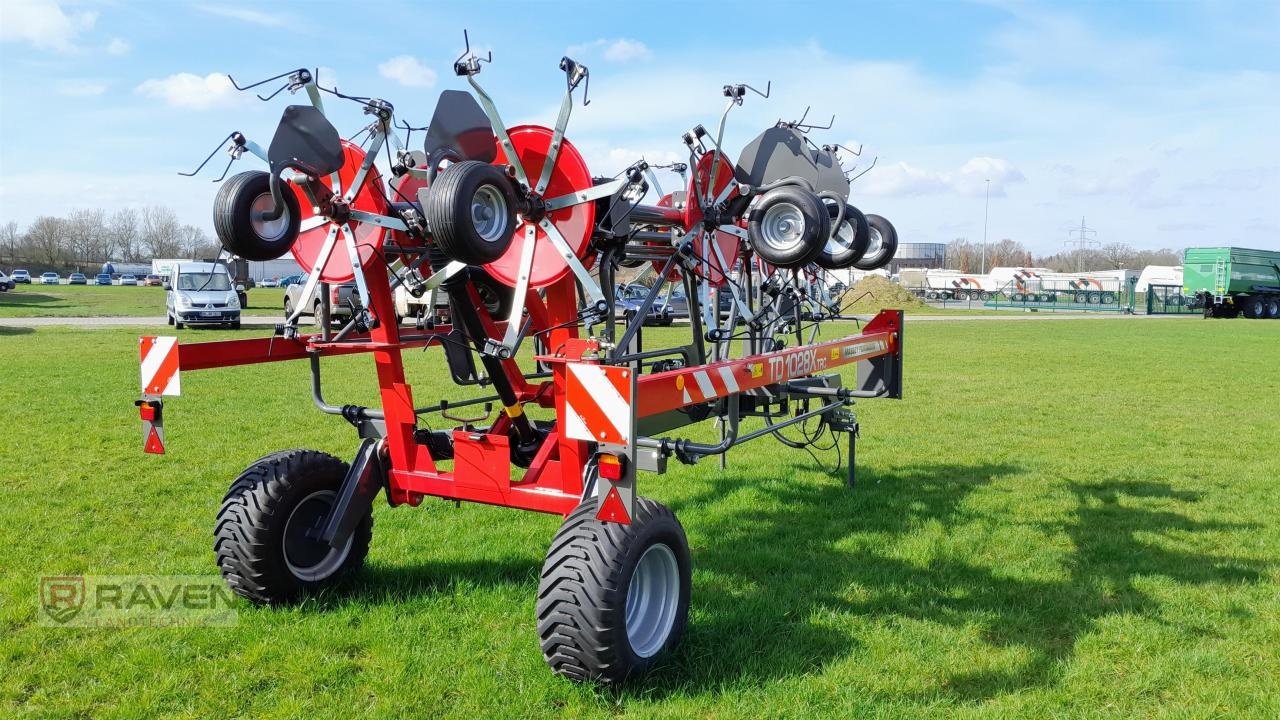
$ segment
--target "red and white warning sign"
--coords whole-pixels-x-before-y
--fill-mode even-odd
[[[609,366],[581,363],[567,363],[565,426],[566,438],[625,446],[631,441],[633,430],[633,386],[632,369],[624,366]]]
[[[141,386],[143,394],[180,396],[179,359],[177,337],[146,336],[139,339],[141,368]]]

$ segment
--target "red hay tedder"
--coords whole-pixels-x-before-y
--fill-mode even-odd
[[[371,540],[372,503],[381,490],[391,505],[418,505],[428,496],[558,514],[566,518],[548,550],[537,595],[537,627],[545,658],[554,671],[575,680],[616,683],[647,669],[678,643],[686,623],[691,585],[690,556],[683,529],[670,509],[636,494],[637,471],[665,472],[671,456],[690,464],[756,438],[777,433],[782,427],[803,425],[807,444],[824,432],[848,434],[850,484],[858,426],[850,408],[856,398],[901,397],[903,324],[900,311],[882,311],[856,335],[819,342],[820,324],[840,315],[827,283],[830,269],[883,267],[898,242],[891,224],[848,204],[850,183],[835,145],[817,147],[808,136],[814,125],[780,121],[749,144],[734,164],[722,150],[725,118],[753,87],[725,85],[726,105],[714,137],[700,125],[683,134],[690,161],[665,168],[679,175],[684,189],[664,195],[653,168],[641,159],[614,178],[594,178],[564,132],[588,68],[565,57],[566,91],[555,128],[504,125],[493,102],[476,81],[482,62],[468,47],[453,67],[475,92],[443,91],[419,151],[406,147],[414,128],[396,121],[391,103],[322,87],[304,68],[275,77],[291,94],[304,89],[311,104],[288,106],[267,149],[233,131],[227,149],[234,161],[247,152],[265,161],[269,170],[240,173],[223,184],[213,207],[216,230],[228,254],[260,261],[292,253],[308,274],[302,296],[329,302],[328,284],[354,282],[350,323],[301,334],[298,309],[268,337],[179,344],[173,337],[141,338],[143,397],[138,402],[149,452],[163,452],[162,396],[178,394],[178,372],[289,360],[309,360],[315,404],[355,425],[361,443],[351,464],[315,450],[288,450],[259,458],[234,481],[217,516],[214,549],[230,588],[255,603],[288,603],[362,566]],[[332,405],[322,394],[321,359],[351,353],[372,353],[382,406]],[[489,396],[423,403],[404,374],[403,351],[439,345],[448,374],[456,384],[491,388]],[[657,306],[667,313],[682,290],[690,333],[674,346],[645,347],[640,330]],[[325,94],[361,104],[370,118],[362,145],[340,137],[324,113]],[[448,308],[405,327],[395,313],[397,292]],[[485,407],[451,431],[425,429],[418,416]],[[625,307],[616,291],[619,269],[655,279]],[[711,445],[671,435],[684,426],[716,420],[721,441]],[[857,364],[856,387],[843,387],[836,368]],[[747,433],[739,425],[745,417],[761,417],[764,426]],[[545,408],[550,422],[531,419],[531,407]]]

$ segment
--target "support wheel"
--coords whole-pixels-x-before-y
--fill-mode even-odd
[[[631,525],[605,523],[595,519],[596,501],[591,497],[568,516],[553,540],[542,570],[537,605],[538,629],[545,660],[555,672],[575,681],[594,681],[612,685],[647,671],[665,654],[677,645],[687,622],[691,583],[690,557],[684,530],[670,509],[650,499],[638,497]]]
[[[748,227],[748,236],[753,249],[764,261],[776,266],[790,269],[804,266],[821,254],[831,233],[831,217],[815,193],[796,186],[782,186],[766,192],[751,215]]]
[[[884,217],[873,214],[866,214],[866,218],[869,228],[870,240],[868,248],[864,256],[853,264],[855,268],[866,271],[878,269],[887,265],[893,258],[896,252],[898,244],[898,238],[895,227]]]
[[[813,262],[823,268],[833,270],[850,267],[864,255],[870,243],[870,230],[865,215],[854,206],[845,204],[842,219],[838,227],[833,227],[823,250]],[[825,204],[833,221],[838,208],[833,204]]]
[[[276,259],[288,253],[298,236],[301,219],[297,196],[290,188],[283,188],[281,194],[285,204],[285,211],[277,220],[266,221],[261,215],[274,209],[275,202],[270,191],[270,175],[259,170],[237,174],[223,183],[215,198],[213,208],[213,225],[220,242],[232,254],[251,261],[263,261]]]
[[[268,455],[250,466],[235,480],[223,501],[217,519],[214,548],[223,578],[234,592],[257,604],[287,603],[329,585],[363,565],[371,538],[373,519],[369,510],[357,523],[349,538],[337,549],[311,537],[326,516],[347,472],[348,464],[323,452],[308,450],[289,450]]]
[[[480,265],[492,262],[501,257],[513,240],[516,218],[515,196],[509,178],[496,166],[477,161],[464,161],[448,166],[432,184],[424,211],[429,228],[437,245],[449,258],[471,265]]]

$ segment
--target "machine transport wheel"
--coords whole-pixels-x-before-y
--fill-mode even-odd
[[[1250,296],[1241,300],[1242,307],[1242,311],[1245,317],[1251,319],[1260,319],[1266,317],[1266,307],[1263,297],[1259,296]]]
[[[870,231],[870,241],[868,249],[862,258],[853,264],[855,268],[868,271],[884,267],[892,260],[896,252],[898,244],[898,237],[895,228],[888,220],[881,216],[867,213],[866,217]]]
[[[222,502],[217,518],[214,548],[220,570],[231,590],[257,604],[286,603],[331,584],[363,565],[370,544],[373,522],[371,510],[366,510],[343,546],[335,548],[312,536],[328,513],[347,472],[348,464],[326,453],[310,450],[288,450],[265,456],[247,468],[234,482]]]
[[[552,542],[542,569],[537,605],[538,629],[544,658],[555,672],[572,680],[615,684],[645,672],[678,643],[687,622],[691,585],[690,557],[684,530],[671,510],[648,498],[637,498],[631,525],[602,522],[596,519],[596,499],[590,497],[565,520]]]
[[[1100,302],[1100,298],[1099,294],[1095,293],[1088,293],[1087,300],[1088,304],[1097,304]]]
[[[1273,295],[1266,298],[1266,317],[1269,319],[1280,319],[1280,296]]]
[[[928,291],[925,295],[927,300],[938,300],[939,296],[938,292],[934,291]]]
[[[981,291],[979,297],[982,302],[989,302],[992,298],[992,294],[988,291]]]
[[[288,253],[298,236],[301,218],[297,195],[288,188],[282,188],[281,194],[285,204],[284,213],[276,220],[265,220],[262,215],[274,209],[275,203],[270,191],[270,175],[262,171],[251,171],[237,174],[222,184],[213,203],[213,225],[220,242],[232,254],[251,261],[264,261],[276,259]]]
[[[432,184],[424,211],[429,228],[437,245],[449,258],[471,265],[488,263],[500,258],[512,242],[516,219],[516,200],[510,181],[497,166],[477,161],[464,161],[448,166]]]
[[[1085,304],[1087,300],[1085,294],[1081,293],[1077,293],[1074,297],[1074,302],[1078,304]]]
[[[829,238],[822,251],[814,261],[818,266],[831,270],[848,268],[864,255],[870,243],[870,230],[865,215],[852,205],[846,204],[839,227],[833,227]],[[833,220],[838,206],[831,204],[825,204]]]
[[[753,248],[760,258],[772,265],[789,269],[803,266],[814,260],[823,250],[831,233],[830,215],[817,196],[808,190],[794,186],[782,186],[766,192],[749,217],[748,236]]]
[[[1116,300],[1115,294],[1110,292],[1105,292],[1101,294],[1101,300],[1102,304],[1115,304]]]

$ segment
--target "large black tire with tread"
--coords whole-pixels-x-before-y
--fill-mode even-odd
[[[686,627],[691,587],[691,565],[685,532],[671,510],[651,499],[637,498],[631,525],[608,523],[595,519],[596,501],[592,496],[567,517],[551,544],[542,569],[537,602],[538,630],[544,657],[553,671],[571,680],[616,684],[644,673],[677,645]],[[664,637],[654,636],[648,640],[653,649],[643,655],[637,654],[627,629],[627,602],[636,567],[651,548],[662,554],[662,546],[670,550],[678,570],[678,581],[668,587],[679,594],[671,608],[675,614]]]
[[[510,179],[496,166],[477,161],[463,161],[449,166],[437,176],[431,186],[424,209],[427,224],[436,245],[449,258],[470,265],[481,265],[498,260],[512,243],[516,219],[516,199]],[[478,202],[482,210],[475,209]]]
[[[814,261],[820,267],[831,270],[846,269],[862,258],[868,248],[870,241],[870,231],[866,216],[854,206],[846,204],[839,227],[834,225],[834,215],[838,208],[834,204],[824,204],[832,217],[831,237]]]
[[[1266,298],[1266,319],[1280,319],[1280,295],[1271,295]]]
[[[802,267],[814,261],[823,251],[831,232],[831,215],[816,194],[806,189],[790,184],[767,191],[750,213],[748,225],[748,238],[753,249],[760,258],[774,266],[789,269]],[[801,221],[794,237],[787,237],[797,220]]]
[[[1239,299],[1242,314],[1247,318],[1252,319],[1261,319],[1266,317],[1266,306],[1264,298],[1260,296],[1255,295]]]
[[[305,530],[322,520],[347,473],[349,464],[323,452],[297,449],[277,452],[261,458],[239,475],[224,498],[216,521],[214,549],[223,578],[234,592],[257,604],[285,604],[328,586],[361,567],[367,555],[371,539],[373,522],[371,510],[358,522],[347,543],[337,550],[305,537]]]
[[[878,245],[872,245],[860,259],[853,263],[853,267],[861,270],[868,271],[882,268],[887,265],[895,256],[898,244],[898,238],[895,227],[884,217],[873,214],[865,215],[873,240],[878,236],[879,240]]]
[[[273,209],[275,204],[270,192],[270,175],[259,170],[240,173],[225,181],[219,189],[213,204],[213,223],[215,232],[221,243],[232,254],[251,261],[264,261],[276,259],[288,253],[298,235],[301,221],[299,204],[296,195],[288,188],[283,188],[281,193],[286,205],[285,213],[279,220],[269,223],[254,220],[254,214]]]

